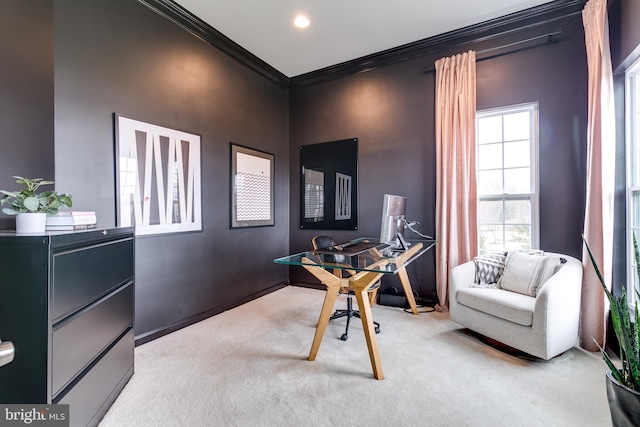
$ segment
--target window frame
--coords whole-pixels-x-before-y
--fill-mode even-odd
[[[634,208],[633,197],[634,193],[640,194],[640,59],[637,59],[625,72],[625,146],[626,168],[626,231],[625,235],[627,250],[625,291],[630,305],[634,305],[637,299],[634,289],[638,287],[637,269],[632,235],[635,235],[640,246],[640,221],[634,225]]]
[[[480,170],[479,163],[480,159],[479,150],[480,146],[479,137],[479,127],[480,119],[499,116],[503,116],[523,112],[529,112],[530,116],[529,128],[530,146],[530,160],[529,164],[531,193],[508,193],[504,192],[500,194],[482,195],[478,190],[477,197],[478,205],[482,201],[503,201],[528,200],[530,203],[531,249],[537,249],[540,245],[539,200],[539,113],[539,107],[538,102],[529,102],[527,103],[505,106],[476,111],[476,184],[480,182],[479,176]],[[481,248],[480,229],[482,225],[477,218],[476,222],[478,229],[478,253],[488,252]],[[504,213],[502,220],[503,236],[503,250],[505,241],[504,236],[506,227]],[[500,142],[504,153],[504,133]],[[503,162],[501,169],[503,174],[506,169]]]

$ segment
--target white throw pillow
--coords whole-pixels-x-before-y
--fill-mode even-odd
[[[503,275],[498,281],[498,287],[514,292],[536,297],[539,291],[547,280],[555,273],[557,265],[561,262],[558,257],[550,256],[531,255],[521,252],[509,252],[507,256]]]

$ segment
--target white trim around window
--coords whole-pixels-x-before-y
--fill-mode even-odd
[[[479,252],[483,253],[498,250],[531,249],[539,247],[539,206],[538,183],[538,103],[529,103],[479,111],[476,115],[478,214],[478,232]]]

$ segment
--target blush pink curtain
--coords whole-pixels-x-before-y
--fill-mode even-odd
[[[470,51],[454,56],[440,59],[435,63],[436,75],[436,257],[436,286],[439,303],[435,306],[438,311],[448,311],[448,277],[450,269],[473,258],[477,252],[477,212],[475,122],[476,100],[476,63],[475,52]]]
[[[613,232],[613,224],[615,165],[615,123],[612,70],[609,45],[607,7],[607,0],[589,0],[582,12],[584,26],[588,68],[587,180],[584,228],[584,236],[592,251],[605,281],[610,289],[611,283]],[[605,344],[606,324],[609,308],[600,284],[585,249],[582,256],[584,269],[582,293],[580,330],[580,346],[591,351],[597,351],[594,339],[602,346]]]

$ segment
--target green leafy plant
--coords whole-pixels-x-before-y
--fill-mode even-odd
[[[624,285],[622,289],[622,296],[618,299],[607,289],[606,285],[591,251],[583,235],[583,240],[585,244],[591,261],[604,291],[610,303],[610,310],[613,327],[619,343],[622,366],[619,370],[604,349],[596,342],[604,359],[611,371],[613,377],[621,384],[636,391],[640,391],[640,324],[637,320],[640,313],[638,309],[638,299],[640,299],[640,293],[635,290],[637,296],[635,304],[635,312],[632,320]],[[638,276],[640,279],[640,256],[635,235],[633,241]]]
[[[40,186],[45,185],[53,185],[54,181],[46,181],[41,178],[29,179],[18,176],[14,176],[16,183],[26,186],[22,190],[16,191],[10,191],[0,190],[4,195],[0,200],[0,204],[10,203],[10,208],[3,208],[2,212],[8,215],[16,215],[20,213],[41,213],[54,214],[58,212],[59,207],[65,206],[72,207],[72,196],[68,194],[59,194],[55,191],[44,191],[37,193]]]

